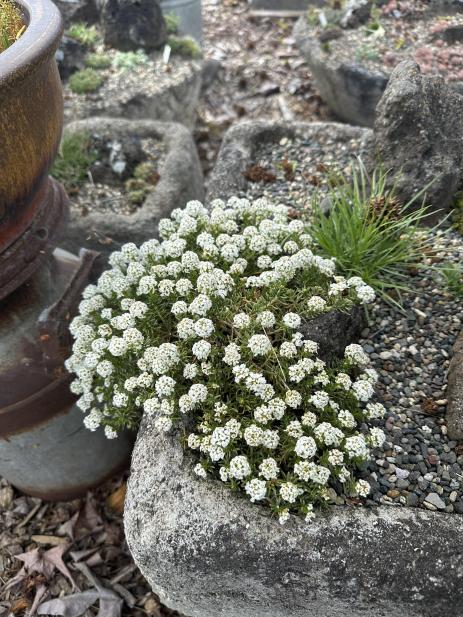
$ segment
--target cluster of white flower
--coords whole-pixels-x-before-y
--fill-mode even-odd
[[[71,390],[80,396],[78,403],[85,413],[84,424],[92,431],[103,425],[109,439],[124,427],[135,428],[143,411],[160,431],[169,431],[187,413],[195,425],[186,442],[199,458],[194,471],[200,477],[213,476],[246,494],[251,501],[265,503],[284,522],[292,512],[303,514],[309,521],[313,516],[313,506],[326,501],[328,486],[364,496],[368,494],[368,483],[354,478],[354,469],[369,456],[370,448],[380,448],[386,438],[379,428],[363,428],[385,414],[381,404],[370,402],[377,374],[367,367],[368,358],[359,345],[349,345],[337,365],[327,365],[318,355],[318,344],[304,338],[304,321],[331,310],[345,310],[373,300],[375,294],[357,277],[346,279],[335,275],[335,262],[312,254],[309,229],[302,220],[290,220],[286,206],[235,198],[226,203],[216,200],[208,211],[200,202],[191,202],[159,223],[161,239],[148,241],[139,248],[128,243],[110,257],[110,269],[85,290],[79,314],[70,327],[76,341],[66,367],[76,375]]]

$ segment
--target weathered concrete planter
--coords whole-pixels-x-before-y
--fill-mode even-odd
[[[145,74],[138,80],[135,69],[132,72],[130,85],[127,80],[127,73],[120,74],[115,80],[104,84],[95,92],[86,95],[72,93],[69,87],[65,85],[65,102],[64,115],[66,124],[79,119],[101,116],[139,120],[149,119],[157,121],[178,122],[190,128],[195,124],[197,107],[201,88],[202,70],[202,63],[197,61],[180,61],[181,70],[174,69],[172,78],[159,80],[157,73]]]
[[[209,182],[207,197],[208,201],[218,198],[226,199],[234,195],[245,195],[249,184],[243,173],[249,165],[255,162],[256,153],[263,144],[278,144],[283,137],[291,139],[297,136],[316,141],[319,136],[328,134],[333,136],[333,140],[344,143],[351,139],[357,139],[360,144],[359,151],[351,152],[353,156],[367,156],[372,140],[372,132],[368,129],[346,126],[338,123],[324,122],[305,123],[299,122],[288,123],[284,122],[254,121],[245,121],[232,127],[227,131]]]
[[[127,463],[133,441],[132,435],[126,434],[114,442],[106,440],[103,431],[91,433],[84,428],[80,410],[74,405],[76,397],[69,392],[70,377],[62,365],[70,351],[70,336],[67,330],[67,324],[75,311],[96,255],[85,251],[80,258],[58,249],[31,279],[1,303],[0,318],[0,474],[26,493],[49,499],[73,498],[82,494],[89,488],[99,484]]]
[[[432,617],[439,615],[458,617],[463,613],[463,551],[463,519],[457,515],[448,515],[401,507],[381,507],[377,509],[333,507],[309,524],[294,516],[284,528],[263,509],[234,494],[218,482],[199,480],[192,471],[193,461],[182,449],[178,435],[159,434],[146,417],[142,424],[134,452],[125,510],[125,530],[130,549],[137,564],[163,603],[191,617],[363,617]]]
[[[60,186],[48,177],[48,171],[57,150],[62,131],[62,97],[61,84],[54,55],[62,32],[62,21],[58,9],[48,0],[19,0],[28,26],[23,36],[9,48],[0,55],[0,132],[1,136],[0,161],[0,299],[6,296],[28,278],[46,258],[48,250],[52,248],[52,240],[59,228],[67,204],[65,195]]]
[[[452,439],[459,440],[463,439],[463,332],[461,332],[453,348],[453,355],[450,364],[448,374],[448,382],[447,393],[448,403],[446,417],[448,427],[449,435]]]
[[[294,36],[301,53],[305,59],[314,79],[315,84],[322,98],[341,119],[355,125],[373,127],[376,107],[387,85],[392,69],[388,70],[381,68],[374,70],[363,65],[359,62],[354,60],[346,62],[336,57],[335,53],[324,53],[322,44],[314,28],[309,25],[304,15],[296,23],[294,29]],[[430,12],[454,12],[454,7],[440,0],[430,5]],[[457,92],[463,93],[463,82],[450,82]],[[352,57],[355,57],[355,49],[352,49]],[[404,56],[403,61],[408,58]]]
[[[318,90],[322,98],[341,119],[356,125],[373,127],[376,107],[386,87],[389,76],[381,71],[375,72],[368,70],[353,62],[349,64],[338,61],[330,56],[326,56],[316,35],[303,15],[297,22],[294,29],[294,35],[299,48],[309,67]]]
[[[154,191],[148,196],[143,205],[130,215],[115,214],[109,215],[92,211],[84,217],[72,211],[71,218],[62,242],[64,247],[76,252],[80,247],[95,249],[105,255],[117,249],[123,244],[130,241],[139,244],[157,235],[157,226],[160,219],[169,215],[172,210],[194,199],[203,200],[204,193],[202,173],[195,145],[190,132],[183,126],[171,123],[164,123],[146,120],[142,121],[102,118],[94,118],[73,123],[66,128],[66,133],[96,133],[101,136],[110,135],[113,140],[130,137],[136,140],[148,138],[161,139],[166,146],[167,151],[160,175],[160,179]]]

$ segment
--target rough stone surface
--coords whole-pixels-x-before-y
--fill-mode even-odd
[[[161,8],[158,0],[102,0],[100,18],[105,45],[124,51],[143,49],[150,51],[158,49],[166,42],[167,32]]]
[[[298,135],[316,140],[318,135],[329,134],[343,142],[351,138],[358,138],[362,143],[362,150],[368,152],[372,139],[372,132],[366,129],[334,123],[317,122],[311,123],[294,122],[290,123],[284,122],[248,121],[236,125],[227,131],[220,150],[219,155],[209,182],[207,197],[209,201],[218,198],[226,199],[232,196],[246,192],[247,182],[243,173],[250,164],[254,162],[256,152],[263,143],[277,143],[283,138],[291,139]]]
[[[328,361],[343,355],[346,346],[359,340],[360,335],[366,323],[365,316],[365,312],[363,307],[355,307],[352,311],[348,312],[334,311],[321,315],[303,324],[304,337],[319,343],[319,355],[323,360]]]
[[[65,87],[64,119],[66,124],[79,119],[101,116],[139,120],[150,120],[172,122],[178,122],[193,129],[196,119],[196,110],[201,89],[202,71],[202,63],[195,61],[183,61],[173,64],[172,73],[167,77],[143,66],[138,67],[127,72],[121,72],[109,79],[95,92],[87,95],[73,94],[68,86]]]
[[[191,617],[373,617],[460,617],[463,611],[463,554],[461,547],[463,536],[463,521],[459,516],[408,508],[381,507],[374,510],[365,508],[331,507],[326,515],[319,515],[310,525],[293,516],[286,526],[282,526],[262,508],[252,504],[217,482],[201,480],[193,474],[191,456],[182,450],[178,435],[159,434],[146,416],[142,423],[132,461],[132,470],[125,507],[125,527],[127,540],[135,561],[163,603]]]
[[[107,118],[94,118],[87,120],[77,121],[67,127],[67,133],[92,132],[102,135],[109,134],[114,139],[129,135],[141,138],[161,138],[167,146],[167,152],[161,172],[161,177],[155,189],[147,198],[141,208],[132,215],[91,213],[84,217],[73,214],[61,244],[66,248],[75,251],[82,246],[100,251],[105,255],[119,248],[121,244],[128,242],[139,244],[157,235],[157,226],[160,219],[169,215],[173,208],[184,206],[187,201],[194,199],[203,200],[203,178],[195,145],[190,132],[182,125],[149,121],[135,121]]]
[[[405,61],[396,67],[392,74],[387,88],[377,108],[377,118],[375,124],[375,145],[376,155],[386,169],[390,171],[399,197],[406,204],[417,192],[432,183],[426,191],[426,203],[432,207],[433,220],[444,213],[450,206],[460,183],[463,154],[463,127],[461,120],[463,113],[463,97],[457,94],[440,76],[423,76],[417,64],[411,61]]]
[[[387,85],[388,77],[382,71],[372,72],[355,63],[347,64],[338,60],[333,56],[324,57],[319,40],[307,22],[304,15],[296,23],[294,30],[294,36],[298,46],[310,69],[316,86],[322,98],[341,119],[356,125],[372,127],[374,123],[376,107]]]
[[[453,356],[450,365],[447,380],[447,393],[448,403],[446,417],[449,436],[453,439],[458,440],[463,439],[463,331],[455,343],[453,350]]]
[[[54,2],[58,7],[63,16],[64,21],[66,26],[70,26],[72,23],[83,22],[90,25],[96,23],[99,18],[99,12],[95,0],[55,0]]]

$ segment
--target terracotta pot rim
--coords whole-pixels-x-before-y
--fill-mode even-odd
[[[23,35],[12,45],[0,54],[0,88],[27,76],[47,58],[54,54],[58,46],[63,29],[63,22],[61,14],[57,7],[49,0],[15,0],[24,12],[27,24],[27,28]]]

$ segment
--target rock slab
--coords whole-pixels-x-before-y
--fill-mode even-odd
[[[332,507],[309,524],[293,515],[286,526],[282,526],[264,509],[237,495],[217,481],[197,479],[192,470],[194,461],[181,447],[179,435],[160,434],[146,416],[142,423],[132,460],[132,467],[125,507],[125,528],[128,544],[136,563],[163,603],[190,617],[369,617],[460,617],[463,612],[463,551],[463,520],[460,516],[403,507],[381,507],[375,510],[359,507]]]
[[[425,200],[432,212],[430,222],[443,216],[449,208],[460,183],[463,160],[463,97],[455,92],[441,77],[422,75],[418,65],[412,61],[405,61],[398,65],[392,73],[386,90],[378,105],[374,130],[376,157],[386,169],[391,171],[391,181],[395,184],[398,197],[406,204],[417,192],[427,187]],[[416,202],[419,206],[423,198]]]
[[[167,41],[167,32],[161,8],[158,0],[102,0],[101,5],[100,19],[105,45],[124,51],[134,51],[141,49],[152,51],[161,47]]]
[[[447,381],[447,393],[448,403],[446,417],[449,437],[450,435],[451,439],[459,440],[463,439],[463,331],[459,336],[453,348],[453,356],[450,363]]]

